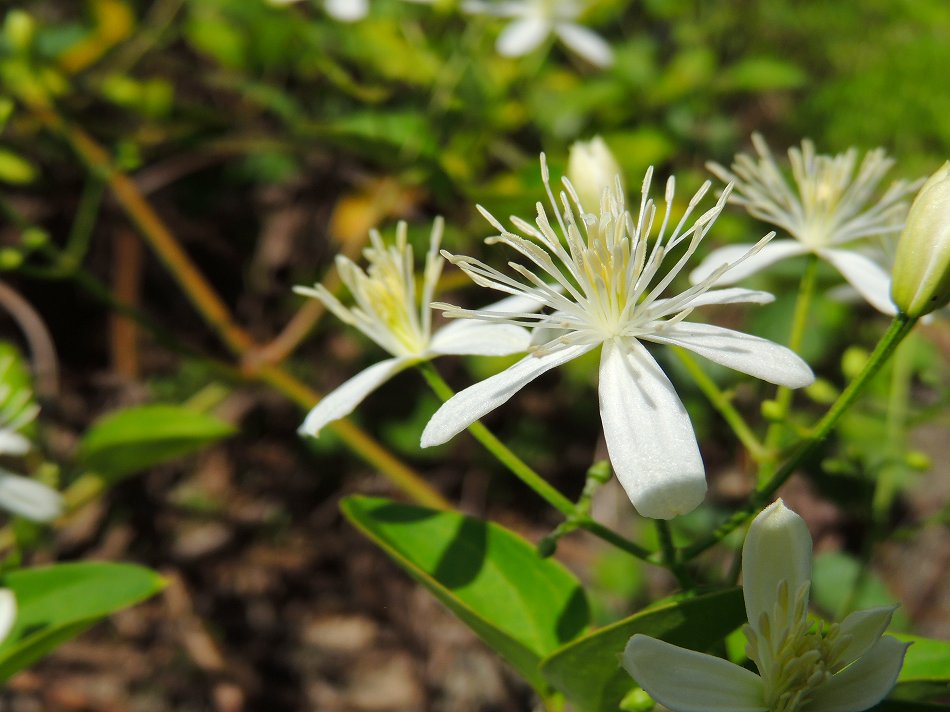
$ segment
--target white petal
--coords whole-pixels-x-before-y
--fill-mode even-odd
[[[0,644],[7,637],[15,622],[17,610],[16,600],[13,591],[6,589],[0,589]]]
[[[842,275],[862,296],[869,304],[882,313],[889,315],[896,315],[896,308],[890,298],[891,284],[890,273],[869,257],[850,250],[823,248],[817,253],[832,264]]]
[[[894,611],[897,606],[888,606],[852,612],[840,624],[840,632],[851,636],[852,640],[838,657],[838,665],[842,667],[849,664],[866,653],[882,636],[890,622]]]
[[[558,23],[555,27],[555,31],[562,41],[576,53],[598,67],[606,67],[611,65],[613,61],[613,52],[610,46],[602,37],[585,27],[572,23]]]
[[[638,633],[630,639],[623,654],[623,666],[643,689],[658,702],[676,712],[767,712],[762,679],[757,674],[723,659],[682,648]]]
[[[809,366],[798,356],[788,348],[759,337],[713,325],[685,321],[665,326],[660,333],[645,334],[640,338],[681,346],[717,363],[775,384],[796,388],[810,385],[814,380],[814,375]]]
[[[767,304],[774,301],[774,295],[768,292],[734,287],[721,289],[712,289],[702,293],[688,302],[688,307],[692,308],[711,305],[717,305],[741,303]],[[653,300],[650,308],[653,313],[663,313],[665,304],[678,298],[674,297]]]
[[[0,428],[0,455],[22,455],[27,453],[31,449],[32,444],[26,437],[19,433],[8,429]]]
[[[495,324],[469,319],[456,319],[435,333],[430,341],[430,352],[437,355],[475,355],[501,356],[527,351],[531,341],[531,333],[526,329],[518,326],[506,324]]]
[[[297,432],[303,435],[318,436],[321,429],[329,423],[349,415],[370,393],[399,372],[412,365],[415,361],[404,356],[385,360],[371,366],[354,376],[326,395],[311,409]]]
[[[815,375],[805,362],[793,351],[772,341],[711,324],[701,324],[689,321],[682,321],[676,324],[664,325],[661,333],[645,334],[640,338],[665,344],[671,344],[688,349],[711,361],[775,384],[792,388],[800,388],[814,383]]]
[[[695,435],[685,408],[665,374],[643,345],[634,339],[623,343],[613,340],[604,343],[601,360],[599,382],[600,411],[609,457],[618,478],[638,512],[643,516],[659,519],[668,519],[691,511],[702,502],[706,489],[705,474]]]
[[[525,55],[533,50],[547,37],[551,30],[550,23],[541,18],[533,17],[515,20],[507,25],[500,34],[496,43],[496,49],[502,56],[515,57]]]
[[[890,636],[885,636],[864,655],[851,665],[832,677],[827,684],[817,689],[807,707],[808,712],[863,712],[881,701],[895,685],[909,643],[903,643]]]
[[[62,497],[59,492],[36,480],[0,470],[0,507],[12,513],[34,521],[43,522],[53,520],[62,513],[63,506]]]
[[[462,390],[443,404],[428,423],[421,437],[421,447],[428,447],[444,443],[485,415],[509,400],[515,393],[533,380],[549,370],[592,350],[596,345],[584,345],[565,347],[540,357],[529,355],[498,374]]]
[[[762,612],[771,613],[776,600],[778,585],[783,580],[787,581],[790,597],[794,597],[803,584],[811,580],[812,540],[806,524],[799,515],[784,506],[780,498],[757,515],[750,526],[742,551],[742,584],[748,620],[756,630]]]
[[[362,19],[368,14],[369,8],[368,0],[325,0],[324,6],[327,13],[337,20],[345,22],[353,22]]]
[[[777,262],[790,257],[806,254],[808,249],[795,240],[773,240],[761,248],[758,253],[750,256],[735,267],[724,274],[717,280],[717,284],[728,284],[737,282]],[[708,255],[705,259],[689,276],[690,281],[695,284],[704,280],[723,264],[736,262],[755,246],[751,244],[739,244],[718,248]]]

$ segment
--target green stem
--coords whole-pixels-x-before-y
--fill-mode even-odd
[[[792,400],[792,389],[781,385],[776,391],[774,419],[767,431],[765,439],[765,449],[772,457],[761,461],[757,477],[757,481],[760,486],[774,474],[776,464],[775,459],[780,451],[780,447]],[[801,346],[805,331],[809,312],[815,288],[818,261],[816,255],[809,255],[802,276],[796,301],[788,344],[789,349],[797,353]]]
[[[885,519],[894,497],[896,486],[896,472],[899,466],[895,461],[904,453],[904,430],[908,412],[910,382],[912,374],[913,358],[913,341],[909,339],[895,351],[888,402],[886,426],[887,440],[886,461],[879,472],[872,500],[872,511],[876,529],[880,527]]]
[[[753,516],[769,501],[778,489],[804,461],[817,449],[874,376],[893,353],[902,340],[910,333],[918,318],[899,313],[893,320],[859,375],[850,383],[823,417],[811,430],[807,438],[803,440],[793,454],[777,472],[753,493],[747,505],[724,522],[707,538],[693,544],[682,551],[682,560],[688,561],[717,543]]]
[[[676,577],[681,587],[685,590],[692,590],[694,586],[693,582],[679,558],[678,551],[674,544],[670,527],[668,521],[657,519],[655,523],[664,563]]]
[[[511,472],[569,520],[591,533],[642,560],[656,563],[654,553],[640,546],[593,520],[584,513],[579,511],[573,502],[551,485],[503,443],[480,422],[476,421],[467,428],[473,436],[501,463]],[[445,402],[456,394],[430,362],[422,362],[418,367],[435,394]]]
[[[494,435],[481,422],[477,421],[467,428],[479,442],[504,465],[523,482],[530,487],[552,506],[566,516],[571,517],[577,512],[574,503],[547,482]],[[436,395],[445,402],[456,394],[431,364],[425,361],[419,365],[419,369]]]
[[[737,437],[755,460],[760,462],[766,455],[766,450],[739,412],[735,408],[728,397],[705,372],[689,352],[682,348],[673,346],[673,351],[690,374],[706,397],[732,429]]]

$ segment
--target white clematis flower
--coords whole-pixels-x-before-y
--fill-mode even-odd
[[[443,443],[498,406],[544,372],[602,346],[599,376],[600,410],[610,461],[633,504],[643,516],[666,519],[691,511],[702,501],[706,488],[703,463],[688,415],[669,380],[644,346],[645,341],[681,346],[713,361],[778,384],[799,388],[814,381],[810,368],[789,349],[757,337],[713,325],[684,321],[694,308],[712,304],[771,301],[772,295],[743,289],[710,289],[721,275],[761,248],[765,241],[735,263],[721,267],[704,282],[672,297],[660,296],[687,263],[723,208],[726,198],[689,224],[690,217],[711,185],[707,182],[693,198],[681,219],[672,223],[673,178],[667,182],[664,209],[661,216],[649,195],[653,169],[646,172],[636,224],[625,207],[619,180],[603,195],[598,216],[585,211],[567,178],[557,207],[542,154],[542,175],[559,232],[551,224],[540,202],[535,226],[515,217],[512,222],[524,236],[509,231],[483,208],[479,208],[500,234],[486,241],[507,244],[532,263],[538,274],[517,263],[508,263],[518,276],[513,278],[469,257],[446,255],[479,285],[534,301],[549,313],[501,313],[489,310],[467,310],[437,303],[448,315],[497,323],[535,326],[536,341],[546,341],[514,366],[457,394],[442,406],[424,429],[422,447]],[[664,275],[659,272],[665,258],[678,247],[682,253]],[[658,217],[655,241],[649,244]]]
[[[4,381],[12,364],[12,358],[6,358],[0,365],[0,455],[21,456],[29,452],[33,444],[20,431],[35,419],[39,412],[39,406],[34,402],[30,391],[12,386]],[[0,508],[33,521],[43,522],[53,520],[62,513],[63,503],[61,494],[39,481],[0,468]]]
[[[347,308],[322,285],[316,283],[313,288],[295,287],[295,292],[321,300],[340,320],[358,329],[393,356],[366,369],[323,397],[307,416],[298,432],[316,437],[325,425],[348,415],[374,390],[401,371],[415,364],[442,355],[474,355],[503,356],[525,351],[529,346],[530,334],[524,329],[515,325],[453,322],[432,333],[430,304],[444,263],[439,251],[444,221],[438,217],[433,225],[422,280],[421,297],[417,300],[413,250],[407,239],[407,224],[401,221],[397,227],[395,244],[386,244],[377,230],[370,232],[371,245],[363,251],[370,267],[365,271],[343,255],[337,256],[336,263],[341,279],[353,296],[356,305]],[[504,311],[512,301],[506,300],[493,307]]]
[[[502,31],[497,40],[496,48],[500,55],[511,57],[523,56],[535,49],[552,34],[556,36],[575,53],[598,67],[606,67],[613,63],[613,53],[608,43],[597,34],[577,22],[584,8],[583,4],[575,0],[511,0],[499,2],[490,2],[482,0],[466,0],[461,4],[465,12],[509,18],[513,19]]]
[[[675,712],[863,712],[883,699],[895,684],[908,645],[884,634],[895,608],[885,607],[851,613],[839,624],[826,624],[807,620],[811,569],[812,541],[804,521],[778,500],[760,513],[752,523],[742,552],[743,590],[749,623],[743,630],[748,640],[747,653],[759,670],[759,675],[723,659],[686,649],[640,634],[631,637],[623,656],[623,666],[652,697]]]
[[[794,239],[775,239],[755,256],[720,280],[721,284],[735,283],[781,260],[811,253],[828,262],[875,308],[885,314],[897,313],[890,297],[890,274],[860,250],[868,237],[895,234],[900,231],[907,212],[907,203],[902,199],[921,185],[920,181],[896,181],[876,200],[876,187],[894,163],[881,148],[868,152],[858,168],[856,148],[834,156],[817,154],[811,141],[804,140],[800,148],[789,148],[788,153],[794,185],[790,186],[762,137],[753,133],[752,140],[759,159],[746,154],[736,155],[731,171],[716,163],[706,165],[718,178],[735,186],[730,202],[743,206],[753,217],[780,228]],[[691,275],[691,281],[701,282],[720,266],[745,253],[752,245],[736,244],[714,250]]]

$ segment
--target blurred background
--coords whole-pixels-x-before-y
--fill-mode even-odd
[[[335,290],[334,255],[358,255],[372,226],[387,232],[402,218],[421,252],[434,215],[446,216],[445,248],[501,262],[501,249],[485,251],[481,239],[493,232],[474,206],[531,219],[542,192],[537,154],[543,150],[559,176],[572,141],[601,135],[614,152],[634,197],[647,167],[676,176],[682,202],[707,178],[706,160],[727,164],[760,131],[778,155],[808,136],[826,153],[883,146],[897,161],[886,181],[928,175],[950,155],[950,5],[944,0],[870,0],[854,3],[657,0],[592,2],[578,18],[613,47],[613,65],[598,68],[551,38],[523,57],[500,57],[494,46],[505,20],[461,11],[455,4],[370,0],[366,17],[344,23],[317,0],[272,4],[257,0],[35,0],[3,4],[0,52],[0,328],[33,367],[45,451],[63,465],[63,485],[74,482],[77,439],[104,413],[144,402],[191,403],[236,425],[240,433],[188,457],[113,481],[51,531],[19,532],[31,542],[28,563],[85,558],[138,561],[162,571],[171,582],[165,595],[114,617],[11,681],[0,697],[4,710],[305,710],[371,712],[529,710],[531,692],[463,627],[339,517],[337,500],[349,492],[401,495],[349,429],[304,442],[294,432],[314,398],[381,357],[380,349],[290,289],[322,281]],[[919,330],[817,459],[782,490],[787,503],[806,518],[816,539],[815,604],[828,615],[899,600],[898,628],[935,637],[950,637],[948,395],[950,327],[941,316]],[[406,372],[365,401],[352,420],[462,510],[500,522],[537,541],[560,519],[463,435],[441,448],[419,451],[417,437],[438,403],[415,372]],[[526,390],[488,421],[496,433],[561,490],[576,498],[591,462],[604,456],[595,391],[596,361],[582,359]],[[822,378],[800,398],[802,422],[809,422],[859,368],[888,321],[867,306],[834,298],[835,272],[824,272],[802,354]],[[749,464],[732,435],[681,367],[665,361],[690,412],[710,474],[710,502],[674,525],[681,535],[705,533],[753,487]],[[561,541],[557,556],[589,582],[601,624],[630,613],[675,588],[671,578],[579,533]],[[720,308],[708,318],[784,342],[801,267],[792,263],[751,283],[777,293],[776,303],[762,308]],[[602,521],[650,542],[624,495],[608,485],[594,504]],[[769,388],[712,366],[706,369],[752,419]],[[728,209],[703,247],[756,239],[770,229]],[[504,359],[466,358],[439,362],[441,372],[457,389],[504,367]],[[441,297],[472,307],[495,299],[449,268]],[[710,579],[727,576],[732,556],[719,550],[701,559]],[[875,483],[884,476],[889,495],[871,507]],[[17,317],[13,303],[28,305],[32,319]]]

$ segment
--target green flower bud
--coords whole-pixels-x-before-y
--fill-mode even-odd
[[[919,317],[945,305],[950,301],[950,161],[946,163],[928,179],[916,197],[911,207],[898,244],[892,280],[892,298],[897,307],[908,316]]]
[[[589,141],[577,141],[570,148],[567,170],[567,176],[574,188],[585,212],[598,213],[604,191],[615,187],[617,178],[621,174],[621,170],[613,154],[600,136],[596,136]]]

